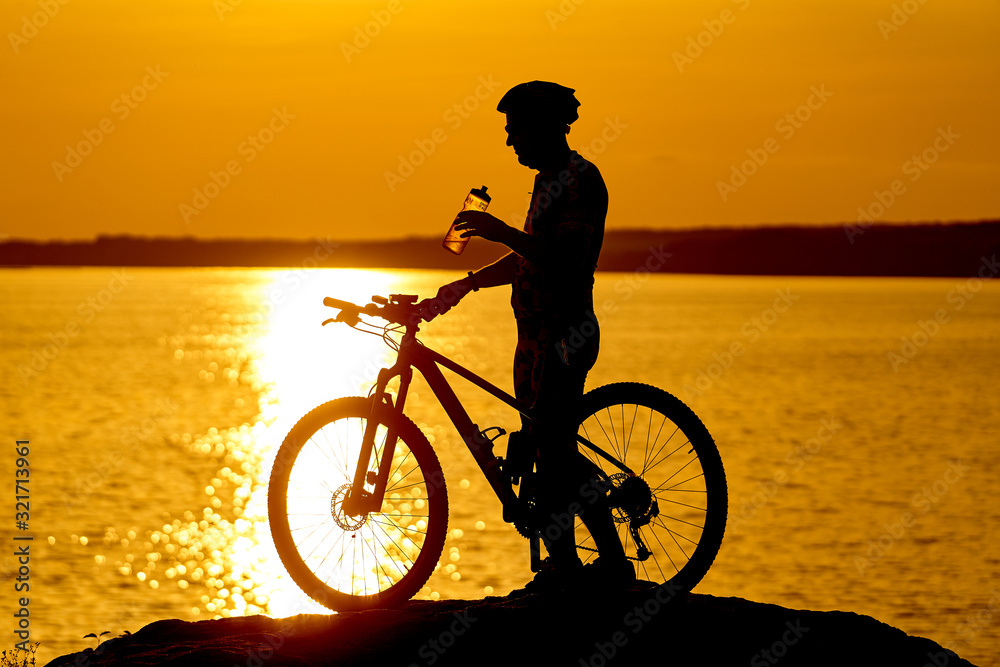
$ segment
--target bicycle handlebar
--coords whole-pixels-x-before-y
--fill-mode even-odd
[[[392,294],[388,299],[378,296],[373,296],[372,300],[377,303],[370,303],[363,307],[349,302],[325,296],[323,302],[326,306],[340,309],[342,311],[335,320],[347,322],[351,326],[356,325],[358,316],[362,314],[381,318],[393,323],[412,326],[427,320],[416,304],[417,297],[413,295],[400,295]]]
[[[340,310],[354,309],[359,308],[352,303],[329,297],[325,297],[323,302],[325,306],[342,309]]]

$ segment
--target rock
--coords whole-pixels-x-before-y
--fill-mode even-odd
[[[927,638],[914,637],[870,617],[842,611],[824,612],[792,609],[735,598],[721,598],[697,594],[672,595],[669,589],[642,582],[624,591],[555,596],[491,597],[481,600],[412,601],[397,609],[271,619],[266,616],[199,621],[163,620],[148,625],[132,635],[106,641],[98,648],[56,658],[49,667],[123,665],[284,667],[289,666],[380,665],[407,667],[411,665],[536,665],[578,667],[613,665],[717,665],[846,666],[954,667],[971,665]]]

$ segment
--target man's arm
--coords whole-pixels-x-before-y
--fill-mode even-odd
[[[457,218],[456,230],[464,232],[463,236],[476,236],[505,245],[518,255],[533,263],[539,261],[543,255],[542,244],[538,238],[516,229],[508,225],[491,214],[481,211],[470,210],[461,212]],[[502,284],[509,283],[514,278],[511,272],[511,279]]]
[[[442,286],[435,297],[425,299],[417,305],[427,320],[448,311],[469,293],[475,289],[498,286],[513,283],[517,262],[517,254],[511,252],[491,264],[484,267],[464,278]]]
[[[477,288],[492,287],[511,284],[514,279],[517,260],[517,254],[512,252],[505,255],[493,263],[484,267],[473,273],[473,279]]]
[[[543,249],[543,245],[539,238],[508,226],[508,230],[504,234],[504,240],[500,241],[515,253],[533,264],[537,264],[542,258],[544,254]]]

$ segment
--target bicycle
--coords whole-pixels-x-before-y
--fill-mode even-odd
[[[472,454],[503,507],[505,518],[530,540],[532,570],[537,571],[540,560],[538,522],[533,519],[532,464],[515,471],[510,455],[515,445],[512,432],[505,459],[494,452],[497,439],[507,433],[499,425],[481,429],[468,414],[441,371],[445,367],[531,419],[531,408],[466,368],[418,342],[416,334],[424,320],[414,295],[374,296],[366,307],[328,297],[323,302],[341,312],[322,323],[342,322],[359,331],[380,335],[397,354],[394,365],[381,369],[369,395],[331,400],[308,412],[291,429],[277,452],[268,489],[269,524],[278,555],[294,582],[313,599],[338,612],[400,605],[418,592],[434,570],[445,545],[448,516],[446,485],[438,458],[427,438],[403,412],[414,368],[422,374]],[[714,441],[698,417],[677,398],[659,388],[637,383],[614,383],[586,392],[579,406],[578,447],[593,474],[596,492],[605,494],[628,558],[646,578],[655,577],[681,591],[689,591],[705,576],[721,545],[727,516],[727,489],[723,465]],[[587,562],[597,555],[592,539],[579,517],[572,517],[580,559]],[[386,320],[378,326],[361,319],[362,315]],[[386,386],[399,377],[395,396]]]

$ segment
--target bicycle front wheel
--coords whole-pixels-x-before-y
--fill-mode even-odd
[[[379,511],[352,516],[344,511],[343,503],[352,486],[371,404],[367,398],[351,397],[327,402],[305,415],[289,432],[277,453],[268,488],[269,525],[279,557],[292,579],[310,597],[333,610],[344,611],[396,606],[408,600],[423,586],[439,561],[447,531],[447,495],[439,462],[426,438],[409,418],[387,410],[379,409],[374,451],[367,476],[371,479],[386,455],[387,438],[391,432],[397,436],[385,495]],[[366,483],[365,490],[373,491],[373,484]]]
[[[654,387],[636,383],[618,383],[601,387],[584,394],[578,434],[633,470],[636,478],[625,474],[613,464],[583,445],[579,450],[608,477],[614,486],[609,495],[613,518],[627,556],[636,565],[637,575],[644,579],[677,585],[678,590],[689,591],[704,577],[715,558],[722,543],[727,514],[728,494],[722,461],[712,437],[697,416],[675,396]],[[576,532],[579,556],[586,563],[598,555],[591,535],[578,518]]]

